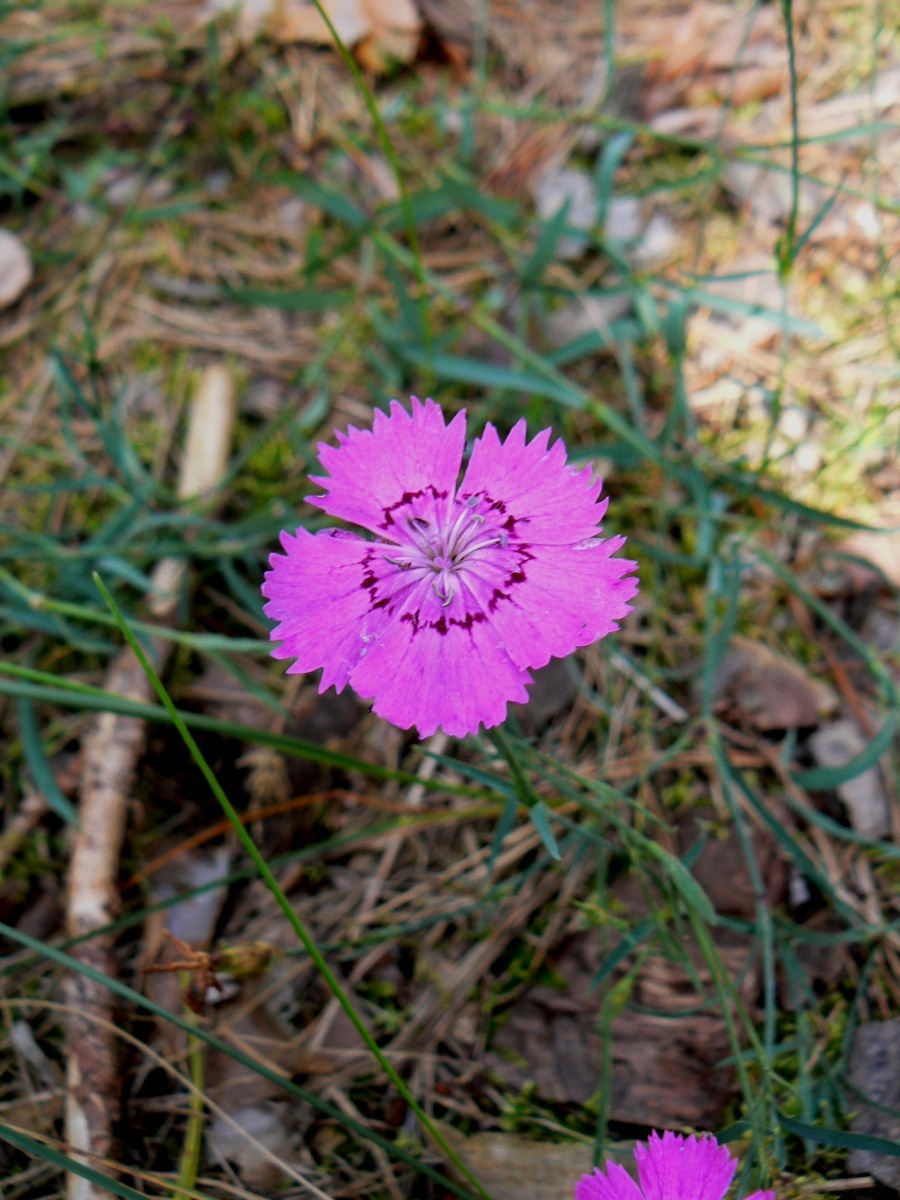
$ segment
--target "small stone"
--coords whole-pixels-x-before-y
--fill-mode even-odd
[[[851,1121],[852,1132],[878,1137],[896,1142],[900,1139],[900,1119],[885,1109],[900,1110],[900,1017],[888,1021],[862,1023],[855,1032],[850,1059],[849,1079],[854,1091],[846,1096],[847,1109],[856,1112]],[[854,1150],[849,1154],[848,1167],[851,1174],[870,1174],[889,1187],[900,1190],[900,1158],[865,1150]],[[864,1103],[856,1093],[860,1093],[881,1107],[877,1108]]]
[[[789,442],[796,443],[802,441],[807,435],[809,431],[809,416],[807,412],[798,406],[787,406],[781,412],[778,423],[778,430]]]
[[[537,182],[534,189],[534,201],[541,220],[549,221],[568,203],[567,225],[570,229],[588,231],[596,223],[598,212],[598,200],[593,179],[587,171],[571,168],[564,168],[544,173]],[[587,245],[587,237],[569,234],[558,240],[555,253],[557,259],[566,260],[577,258],[583,253]]]
[[[552,718],[572,705],[579,692],[579,678],[577,664],[571,659],[552,658],[546,665],[533,671],[533,682],[528,689],[529,698],[526,704],[513,703],[510,707],[526,735],[531,736]]]
[[[134,172],[117,173],[112,177],[105,190],[106,200],[115,207],[124,207],[136,200],[141,189],[142,179],[140,172]]]
[[[307,212],[307,205],[300,197],[289,196],[278,205],[276,211],[276,219],[281,229],[288,233],[296,233],[301,231]]]
[[[852,214],[853,222],[869,241],[877,243],[881,237],[882,229],[882,222],[876,209],[870,202],[864,201],[857,205]]]
[[[157,203],[168,199],[174,191],[174,184],[170,179],[160,175],[147,179],[142,171],[137,170],[112,171],[105,189],[105,197],[113,207],[124,208],[138,200],[149,203]]]
[[[211,172],[206,176],[204,182],[207,193],[212,196],[219,197],[225,195],[232,182],[232,176],[230,172],[224,169],[219,169]]]
[[[874,765],[836,788],[837,792],[846,808],[852,827],[863,836],[877,840],[886,837],[890,831],[890,807],[878,767]],[[818,765],[826,768],[843,766],[865,750],[867,744],[856,724],[847,718],[824,725],[810,738],[809,748]]]
[[[495,1200],[569,1200],[575,1184],[581,1176],[589,1172],[592,1166],[592,1149],[590,1145],[578,1142],[557,1143],[537,1142],[520,1134],[497,1132],[482,1132],[466,1137],[453,1127],[441,1122],[441,1128],[451,1146]]]
[[[790,175],[771,170],[746,161],[733,161],[727,165],[723,178],[726,187],[738,204],[747,206],[752,214],[772,224],[783,223],[788,218],[793,206],[793,185]],[[799,208],[801,216],[810,216],[821,208],[827,199],[827,192],[821,186],[804,181],[800,184],[799,197]]]
[[[640,236],[642,224],[641,203],[636,197],[623,196],[614,198],[609,205],[604,226],[604,235],[610,242],[633,242]]]
[[[823,681],[813,678],[797,663],[776,653],[763,644],[746,637],[733,637],[731,647],[717,670],[714,682],[714,704],[717,712],[728,714],[760,731],[811,727],[817,725],[821,717],[834,711],[837,702],[834,693]]]
[[[241,403],[241,407],[243,411],[268,419],[274,417],[282,408],[285,396],[285,388],[278,380],[271,378],[260,378],[252,381],[246,389]]]
[[[208,1147],[214,1159],[226,1160],[234,1164],[242,1180],[247,1186],[257,1190],[276,1188],[285,1181],[286,1173],[278,1165],[278,1159],[293,1164],[299,1155],[297,1141],[284,1108],[270,1101],[237,1108],[228,1113],[230,1122],[221,1114],[214,1118],[208,1133]]]
[[[894,531],[881,532],[869,530],[855,531],[840,543],[839,550],[871,563],[894,587],[900,586],[900,534]],[[857,574],[861,574],[858,564],[855,564]]]
[[[31,258],[27,249],[19,237],[9,231],[0,228],[0,309],[10,306],[20,298],[33,278],[33,268]]]
[[[632,310],[631,292],[623,290],[604,294],[590,294],[579,297],[548,316],[544,325],[548,341],[553,348],[558,348],[579,337],[594,332],[604,333],[612,322],[625,316]]]
[[[678,242],[678,233],[672,220],[666,213],[655,213],[650,219],[632,254],[635,265],[642,269],[649,269],[666,261],[672,254]]]

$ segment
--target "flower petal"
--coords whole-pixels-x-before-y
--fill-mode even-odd
[[[465,412],[461,412],[446,426],[441,408],[429,399],[423,404],[413,397],[411,414],[396,401],[391,401],[390,416],[376,410],[371,431],[349,427],[346,434],[338,433],[339,446],[319,445],[319,458],[328,476],[311,476],[312,481],[324,487],[326,495],[310,497],[308,502],[323,509],[331,515],[362,526],[383,537],[396,540],[392,511],[418,497],[430,497],[432,504],[452,500],[458,479],[465,439]]]
[[[270,638],[283,644],[272,651],[274,658],[295,658],[288,673],[301,673],[323,668],[320,692],[333,684],[340,692],[363,652],[367,641],[377,635],[387,618],[385,607],[378,605],[374,584],[388,571],[378,544],[339,531],[313,535],[303,528],[298,528],[295,537],[285,533],[280,536],[285,554],[272,554],[261,591],[269,599],[263,611],[277,623]]]
[[[641,1191],[626,1170],[619,1164],[607,1162],[605,1171],[596,1167],[592,1173],[584,1175],[575,1185],[575,1200],[644,1200]]]
[[[666,1131],[661,1139],[657,1133],[652,1133],[646,1145],[637,1144],[634,1151],[640,1183],[646,1200],[723,1200],[733,1177],[737,1164],[725,1146],[719,1146],[714,1137],[697,1139],[693,1136],[686,1138]]]
[[[416,725],[421,737],[428,737],[439,728],[455,738],[476,732],[480,724],[491,727],[504,721],[508,703],[527,701],[526,684],[532,681],[530,675],[516,666],[503,649],[495,632],[470,597],[458,586],[451,603],[444,608],[436,598],[431,581],[427,580],[408,591],[374,640],[367,645],[358,665],[351,671],[350,682],[359,695],[373,699],[374,712],[404,729]]]
[[[602,484],[593,481],[590,465],[578,473],[567,466],[565,445],[559,439],[548,449],[551,430],[543,430],[526,446],[526,426],[523,418],[515,425],[503,444],[492,424],[487,425],[482,436],[475,441],[470,461],[459,491],[461,499],[484,492],[516,520],[515,535],[531,543],[560,544],[580,542],[594,535],[606,509],[606,502],[597,503]]]
[[[565,657],[578,647],[588,645],[618,628],[618,623],[631,609],[629,602],[638,591],[638,580],[630,574],[636,567],[635,561],[611,557],[625,543],[622,537],[601,541],[592,541],[574,546],[538,545],[518,548],[512,543],[504,554],[495,553],[489,562],[486,556],[465,576],[511,659],[522,669],[544,666],[551,657]]]

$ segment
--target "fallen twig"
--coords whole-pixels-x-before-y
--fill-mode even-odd
[[[102,712],[85,739],[79,810],[81,826],[70,863],[66,919],[68,936],[81,939],[110,924],[116,914],[118,862],[124,833],[128,798],[145,737],[145,722],[137,718]],[[66,980],[66,1000],[72,1011],[66,1029],[67,1094],[66,1099],[66,1139],[71,1147],[93,1157],[111,1157],[119,1103],[119,1084],[114,1039],[109,1035],[108,1022],[113,1018],[113,1000],[108,989],[81,973],[71,973]],[[235,389],[230,375],[220,366],[211,366],[205,371],[192,406],[178,490],[181,499],[203,498],[223,478],[228,460],[235,414]],[[155,619],[173,621],[188,564],[184,558],[166,558],[156,565],[149,607]],[[132,651],[126,647],[111,664],[105,683],[107,690],[127,698],[147,703],[152,697],[151,685]],[[109,934],[84,940],[72,951],[81,963],[107,975],[115,975],[114,942]],[[69,1175],[68,1200],[110,1200],[111,1194],[85,1179]],[[153,637],[148,647],[158,671],[163,669],[174,643]]]

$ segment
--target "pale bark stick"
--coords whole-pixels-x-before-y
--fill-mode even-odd
[[[80,794],[80,827],[69,869],[66,920],[68,937],[89,935],[111,923],[118,910],[117,878],[129,797],[136,767],[145,743],[145,723],[140,719],[102,712],[85,739]],[[106,987],[73,970],[65,980],[65,993],[70,1015],[66,1031],[66,1139],[73,1150],[86,1152],[82,1162],[91,1163],[91,1156],[113,1157],[115,1124],[119,1113],[120,1078],[110,1023],[114,1023],[113,996]],[[231,375],[221,366],[209,366],[204,373],[191,409],[178,490],[180,499],[199,499],[213,490],[226,472],[236,411],[236,393]],[[160,622],[174,621],[187,567],[186,558],[166,558],[156,565],[149,605],[150,612]],[[153,700],[152,688],[132,651],[126,647],[111,664],[104,684],[108,691],[144,703]],[[100,934],[71,950],[82,963],[110,976],[115,976],[114,938]],[[68,1176],[67,1200],[113,1200],[112,1193],[76,1175]],[[163,671],[173,643],[153,637],[148,648],[158,671]]]

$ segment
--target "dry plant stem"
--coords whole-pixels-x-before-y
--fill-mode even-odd
[[[164,1056],[133,1035],[109,1022],[104,1022],[104,1027],[108,1037],[126,1042],[138,1055],[145,1057],[187,1092],[192,1103],[198,1101],[259,1153],[319,1200],[331,1200],[330,1196],[277,1156],[199,1088],[192,1078],[184,1075]],[[23,1007],[68,1015],[67,1006],[58,1002],[18,997],[13,1000],[0,999],[0,1009],[13,1009],[17,1011]],[[52,1099],[54,1093],[49,1091],[36,1094],[30,1098],[35,1102]],[[4,1113],[8,1105],[0,1105],[0,1113]],[[101,1024],[101,1018],[94,1017],[95,1022]],[[59,1144],[58,1149],[66,1149],[65,1144]],[[22,1175],[16,1175],[17,1182],[21,1181]],[[94,1166],[103,1166],[102,1162],[95,1162]],[[17,1099],[14,1104],[22,1104]]]
[[[385,1152],[379,1147],[373,1147],[373,1153],[386,1187],[393,1200],[404,1200],[403,1193],[399,1186],[392,1166]],[[360,1122],[366,1120],[350,1099],[339,1088],[332,1086],[326,1090],[325,1097],[330,1100],[347,1115]]]
[[[377,902],[382,888],[394,865],[405,835],[404,830],[398,830],[386,845],[377,870],[373,875],[363,899],[357,919],[361,921],[369,914]],[[437,760],[435,756],[443,754],[450,739],[441,730],[431,737],[427,747],[428,754],[423,760],[417,773],[423,781],[431,778],[437,766]],[[412,809],[420,808],[425,794],[425,787],[421,784],[413,784],[406,795],[406,805]]]
[[[378,867],[372,875],[364,894],[358,913],[348,929],[347,936],[352,939],[360,936],[365,923],[378,901],[383,887],[393,868],[407,831],[399,828],[387,841]],[[436,755],[442,755],[450,739],[440,730],[432,736],[427,746],[428,754],[421,763],[417,774],[423,781],[431,778],[437,766]],[[310,1046],[315,1048],[323,1044],[341,1008],[340,1001],[332,996],[319,1019]],[[406,795],[404,807],[415,810],[421,806],[425,795],[423,783],[412,784]],[[357,964],[349,979],[352,985],[364,977],[363,970],[369,956],[365,956]]]
[[[145,744],[145,723],[139,718],[103,713],[98,716],[85,740],[79,811],[81,826],[69,869],[66,921],[68,937],[83,938],[112,923],[118,906],[117,876],[128,802],[136,765]],[[114,1042],[107,1030],[114,1017],[112,993],[76,971],[65,978],[65,996],[71,1011],[66,1030],[66,1140],[72,1148],[94,1156],[111,1157],[119,1105],[119,1079]],[[234,383],[222,367],[212,366],[205,371],[192,407],[178,491],[182,499],[203,498],[225,474],[236,408]],[[145,704],[153,699],[152,685],[131,649],[126,647],[115,659],[104,682],[108,691]],[[154,570],[150,607],[154,618],[173,621],[186,568],[185,559],[163,559]],[[115,976],[114,939],[107,934],[81,942],[73,951],[78,960],[105,974]],[[68,1176],[67,1200],[110,1200],[111,1193],[80,1177]],[[157,671],[164,670],[173,642],[151,637],[148,649]]]

